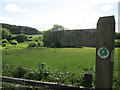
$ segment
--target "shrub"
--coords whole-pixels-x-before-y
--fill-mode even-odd
[[[50,82],[56,82],[60,84],[72,85],[77,86],[83,86],[84,84],[84,76],[83,72],[79,73],[81,72],[74,73],[76,72],[69,72],[68,73],[67,68],[65,68],[61,71],[62,70],[58,71],[59,70],[54,71],[50,71],[46,66],[44,63],[37,63],[38,67],[36,70],[25,68],[23,66],[19,66],[17,67],[13,65],[6,64],[5,60],[4,62],[3,60],[2,70],[3,68],[2,73],[3,76],[7,76],[11,77],[13,76],[17,78],[23,78],[27,79],[38,80]],[[113,88],[116,88],[115,90],[119,90],[117,88],[119,88],[120,84],[120,82],[119,77],[115,75],[113,78]],[[95,72],[93,72],[92,85],[94,88],[95,84],[95,75],[94,77]],[[86,68],[85,68],[85,69],[89,70]],[[12,90],[11,88],[10,90]]]
[[[120,33],[117,33],[116,31],[115,35],[115,39],[120,39]]]
[[[31,80],[37,79],[37,75],[36,77],[38,71],[36,70],[29,69],[25,75],[24,74],[24,78],[29,79],[33,79]]]
[[[33,79],[38,80],[47,79],[48,75],[49,75],[49,71],[46,67],[44,63],[38,63],[38,70],[35,70],[29,69],[25,75],[23,76],[27,79]]]
[[[120,40],[115,40],[115,47],[120,47]]]
[[[32,36],[27,37],[30,38],[32,38]]]
[[[12,40],[17,39],[17,35],[9,35],[8,38],[8,40]]]
[[[2,41],[0,39],[0,46],[2,46]]]
[[[11,42],[10,40],[10,44],[15,45],[19,44],[18,43],[16,40],[12,40]]]
[[[37,38],[35,41],[38,42]]]
[[[6,43],[2,43],[2,47],[5,47],[7,44]]]
[[[25,41],[32,41],[34,40],[28,39]]]
[[[38,63],[38,67],[37,76],[37,80],[39,80],[47,78],[49,74],[49,72],[48,67],[47,69],[45,63]]]
[[[12,72],[13,77],[18,78],[20,78],[24,76],[27,71],[23,66],[18,66],[20,67],[15,68]]]
[[[43,43],[44,42],[38,41],[37,45],[38,43],[38,47],[43,47],[44,46]]]
[[[29,47],[36,47],[37,45],[38,44],[34,41],[33,41],[29,43],[28,46]]]
[[[8,40],[7,39],[3,39],[2,42],[3,43],[8,43]]]
[[[12,73],[11,75],[12,70],[14,70],[15,66],[13,65],[7,64],[7,62],[6,64],[7,60],[3,60],[2,63],[2,74],[3,76],[7,76],[12,77]]]
[[[39,40],[42,41],[43,37],[41,36],[43,35],[39,36]]]
[[[43,42],[45,47],[47,47],[58,48],[62,47],[60,42],[50,35],[50,31],[48,31],[44,33],[43,38]]]
[[[27,40],[27,36],[23,34],[19,34],[16,38],[16,40],[19,42],[17,43],[23,42]]]
[[[9,30],[4,28],[2,28],[2,39],[7,39],[10,34],[11,34]]]

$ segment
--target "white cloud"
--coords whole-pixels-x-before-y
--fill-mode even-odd
[[[119,0],[83,0],[24,0],[16,1],[18,0],[12,0],[17,2],[17,3],[11,4],[7,4],[5,8],[4,9],[12,12],[20,11],[20,13],[16,15],[18,16],[13,17],[14,19],[14,23],[17,24],[34,27],[36,27],[41,30],[46,30],[52,27],[52,25],[57,24],[59,24],[64,26],[67,28],[72,29],[89,28],[95,28],[96,26],[97,21],[99,17],[104,16],[108,16],[108,14],[111,14],[112,10],[113,10],[115,5]],[[18,5],[18,2],[20,2],[20,7],[16,6]],[[13,19],[7,18],[6,21],[9,20],[9,21]],[[111,12],[105,12],[109,10]],[[10,14],[7,11],[8,15]],[[7,0],[3,0],[3,2],[5,1]],[[30,8],[29,6],[30,4],[31,6]],[[4,18],[3,18],[4,20],[6,19]],[[22,3],[25,2],[27,3]],[[33,2],[35,3],[30,3]],[[38,6],[37,3],[39,4]],[[39,3],[37,2],[41,2]],[[15,13],[11,13],[13,14]],[[9,0],[8,1],[9,3]],[[27,6],[28,5],[28,8]],[[114,12],[113,13],[114,15]]]
[[[20,8],[15,4],[7,4],[4,9],[9,11],[12,12],[16,12],[20,11]]]
[[[93,1],[89,0],[88,0],[89,4],[95,5],[102,4],[109,4],[118,3],[120,1],[118,0],[91,0]]]
[[[8,21],[6,22],[13,21],[13,19],[9,17],[1,16],[0,15],[0,20],[1,22],[5,22]]]
[[[25,9],[20,10],[24,13],[26,13],[28,11]]]
[[[107,4],[103,6],[102,9],[102,10],[107,11],[111,10],[112,8],[112,6]]]

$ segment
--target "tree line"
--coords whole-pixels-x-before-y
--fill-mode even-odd
[[[0,33],[2,33],[2,37],[1,36],[0,40],[3,39],[7,39],[8,41],[15,40],[19,43],[22,42],[26,41],[27,39],[28,41],[26,34],[27,33],[29,35],[37,34],[40,33],[38,34],[42,33],[36,30],[37,29],[33,29],[29,27],[26,27],[31,29],[27,29],[25,27],[26,26],[20,26],[5,24],[3,24],[2,27],[2,32],[1,31]],[[65,26],[55,24],[52,28],[43,32],[42,31],[43,35],[42,34],[43,38],[42,41],[45,47],[49,47],[56,48],[62,47],[61,43],[55,38],[50,35],[49,36],[49,32],[54,31],[60,31],[67,30],[67,28],[63,27]],[[115,46],[120,47],[120,33],[116,32],[115,35]],[[22,28],[25,28],[26,29],[23,29],[23,32],[22,29]],[[11,28],[15,27],[14,28],[14,29]],[[19,27],[18,29],[16,28]],[[16,34],[18,35],[13,35]],[[32,33],[33,32],[35,33]]]
[[[34,28],[25,26],[21,26],[13,25],[2,23],[1,22],[2,28],[6,28],[7,29],[13,34],[25,34],[30,35],[41,34],[41,32]]]

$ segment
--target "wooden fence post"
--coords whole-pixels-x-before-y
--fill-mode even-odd
[[[120,0],[118,3],[118,31],[120,34]],[[120,55],[119,57],[120,53],[120,48],[118,50],[118,78],[120,81]],[[119,41],[120,43],[120,39],[118,39]],[[120,90],[120,85],[119,88]],[[118,45],[120,46],[120,44]]]
[[[92,88],[92,73],[88,72],[87,71],[84,75],[84,87],[87,88]]]
[[[115,21],[114,16],[109,16],[107,17],[100,17],[97,24],[96,39],[96,73],[95,88],[109,88],[111,90],[112,88],[113,71],[114,57],[113,59],[114,55],[114,41],[115,25]]]

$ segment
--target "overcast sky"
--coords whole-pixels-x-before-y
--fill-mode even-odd
[[[98,20],[98,18],[104,16],[115,15],[116,23],[118,23],[118,1],[120,0],[0,0],[0,23],[4,23],[13,24],[17,25],[28,26],[36,28],[40,30],[47,30],[51,28],[55,24],[63,25],[65,27],[69,29],[81,29],[96,28],[96,24]]]

